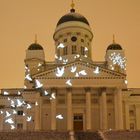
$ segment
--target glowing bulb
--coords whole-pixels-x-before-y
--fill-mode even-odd
[[[32,81],[32,79],[30,75],[31,74],[27,74],[25,77],[25,79],[26,79],[30,81]]]
[[[56,99],[55,94],[56,93],[52,93],[51,96],[52,99]]]
[[[13,114],[17,114],[17,111],[15,110],[13,110]]]
[[[15,126],[13,125],[11,125],[11,130],[15,129]]]
[[[7,110],[6,113],[6,118],[11,116],[11,115]]]
[[[23,104],[23,102],[18,99],[17,100],[17,107],[21,107]]]
[[[29,104],[27,104],[27,109],[31,109],[31,105]]]
[[[19,90],[17,94],[20,95],[21,95],[21,92]]]
[[[45,96],[49,94],[45,89],[44,94]]]
[[[38,106],[38,102],[36,100],[35,105],[36,106]]]

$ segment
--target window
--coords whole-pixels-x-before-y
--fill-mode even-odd
[[[134,116],[135,114],[134,115],[134,110],[129,110],[129,114],[130,116]]]
[[[67,39],[64,39],[64,42],[67,42]]]
[[[60,55],[60,49],[57,49],[57,54],[59,58]]]
[[[82,45],[81,48],[81,55],[85,55],[85,49]]]
[[[84,39],[81,39],[81,42],[84,42]]]
[[[134,130],[135,126],[134,127],[134,123],[130,123],[130,130]]]
[[[17,113],[17,115],[23,115],[23,111],[21,110],[20,109]]]
[[[74,46],[76,45],[72,46],[72,54],[76,54],[76,46]]]
[[[23,124],[21,123],[17,123],[17,129],[23,129]]]
[[[77,41],[77,37],[74,36],[70,39],[74,42],[76,42]]]
[[[68,46],[64,47],[63,51],[63,55],[67,55],[67,47]]]

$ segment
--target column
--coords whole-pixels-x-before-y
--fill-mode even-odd
[[[3,114],[0,114],[0,131],[3,131]]]
[[[122,106],[123,108],[122,103],[122,93],[120,88],[117,88],[115,95],[115,128],[121,130],[119,129],[123,129],[123,113]]]
[[[23,130],[27,130],[27,123],[25,115],[23,118]],[[25,106],[23,109],[23,113],[26,114],[27,114],[27,110]]]
[[[135,111],[136,117],[135,115],[136,124],[135,128],[136,130],[140,130],[140,104],[136,104],[135,107]]]
[[[100,127],[102,130],[106,130],[107,128],[107,108],[106,95],[106,89],[104,88],[101,89],[100,103]]]
[[[130,128],[130,124],[129,111],[129,105],[126,101],[125,103],[125,129],[129,130]]]
[[[73,122],[72,109],[72,89],[70,88],[67,89],[67,95],[66,93],[67,97],[66,96],[67,99],[67,130],[73,130]]]
[[[51,100],[51,130],[56,130],[56,98],[53,98]],[[51,94],[55,97],[56,97],[56,89],[52,89],[52,93]]]
[[[40,106],[39,99],[35,101],[38,103],[38,106],[35,106],[35,130],[37,131],[41,129],[40,126]]]
[[[85,90],[86,94],[86,130],[91,130],[91,95],[90,88],[86,88]]]

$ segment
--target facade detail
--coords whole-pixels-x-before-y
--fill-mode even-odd
[[[18,89],[1,89],[0,98],[0,131],[19,129],[17,130],[33,130],[37,131],[40,130],[45,131],[49,130],[70,131],[79,131],[83,130],[85,131],[108,130],[112,129],[117,130],[129,129],[134,130],[140,129],[140,89],[135,89],[127,88],[126,61],[125,53],[121,45],[117,44],[114,38],[112,44],[109,45],[106,50],[105,59],[101,62],[92,61],[92,40],[94,36],[89,23],[85,17],[75,11],[73,3],[72,8],[69,13],[61,17],[57,24],[53,37],[55,44],[55,59],[52,63],[45,60],[45,53],[43,47],[35,39],[35,43],[31,44],[26,51],[25,64],[25,73],[24,88]]]

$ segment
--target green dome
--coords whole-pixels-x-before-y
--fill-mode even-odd
[[[71,9],[71,12],[61,17],[57,24],[57,26],[63,23],[71,21],[77,21],[82,22],[88,25],[89,25],[89,23],[87,19],[85,17],[78,13],[77,12],[76,14],[74,9]]]
[[[43,48],[40,44],[36,43],[31,44],[28,48],[28,50],[43,50]]]
[[[110,45],[109,45],[107,49],[108,50],[122,50],[122,49],[121,45],[114,43]]]

